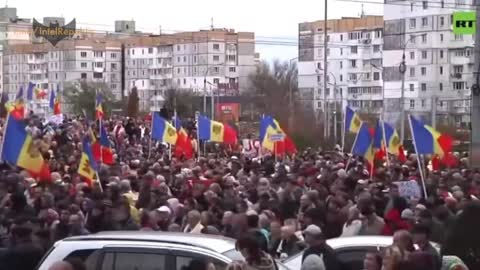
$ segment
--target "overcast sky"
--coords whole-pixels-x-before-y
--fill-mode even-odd
[[[212,16],[215,27],[233,28],[237,31],[248,31],[255,32],[257,39],[263,43],[275,44],[279,41],[288,43],[280,46],[257,44],[256,49],[261,55],[262,59],[272,60],[277,58],[283,60],[287,60],[297,56],[297,31],[299,22],[318,20],[324,19],[324,2],[316,0],[235,0],[136,0],[132,1],[116,0],[84,0],[80,1],[50,0],[35,1],[29,0],[8,0],[8,6],[17,8],[18,17],[40,19],[47,16],[64,16],[67,22],[75,17],[81,28],[86,26],[90,28],[114,31],[114,20],[135,20],[137,29],[141,31],[159,33],[160,25],[164,32],[168,33],[172,31],[195,31],[201,29],[206,29],[210,26]],[[329,0],[329,19],[345,16],[359,16],[362,9],[361,4],[336,0]],[[363,8],[367,15],[381,15],[384,7],[379,4],[365,4]]]

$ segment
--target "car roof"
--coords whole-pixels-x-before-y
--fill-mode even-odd
[[[332,247],[333,249],[337,249],[345,247],[368,246],[376,246],[385,247],[391,245],[393,242],[393,238],[390,236],[355,236],[351,237],[344,237],[329,239],[326,241],[328,245]]]
[[[180,244],[197,247],[208,249],[215,252],[222,253],[231,250],[235,248],[235,240],[227,237],[212,235],[200,234],[165,232],[142,231],[111,231],[107,232],[99,232],[99,233],[82,236],[69,237],[62,241],[138,241],[166,243]]]

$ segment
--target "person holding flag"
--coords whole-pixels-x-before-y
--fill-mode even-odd
[[[151,139],[157,140],[163,142],[169,143],[171,145],[175,145],[178,139],[177,132],[174,126],[156,112],[153,112],[152,123],[152,134]]]
[[[175,145],[175,149],[174,153],[175,157],[179,158],[183,157],[188,160],[193,158],[194,156],[194,151],[191,140],[187,132],[182,126],[181,120],[179,118],[175,117],[174,116],[174,121],[175,127],[177,131],[177,141]]]
[[[61,114],[61,107],[59,93],[59,87],[57,84],[57,91],[55,94],[55,90],[51,89],[49,104],[50,109],[52,109],[54,115],[58,115]]]
[[[25,108],[23,96],[23,87],[20,87],[15,99],[13,102],[9,102],[5,104],[6,109],[8,113],[12,115],[16,120],[23,119],[25,116]]]
[[[373,175],[374,163],[374,150],[373,139],[372,135],[369,130],[368,124],[363,121],[355,139],[354,143],[352,147],[352,154],[363,157],[371,177]]]
[[[96,98],[95,107],[95,111],[96,119],[99,120],[103,120],[104,116],[103,105],[103,99],[101,95],[102,94],[97,93]]]
[[[277,155],[281,155],[285,153],[292,154],[296,153],[296,147],[292,140],[287,135],[280,126],[277,120],[276,120],[270,116],[265,116],[261,119],[260,126],[260,142],[262,147],[268,150]],[[276,141],[274,139],[275,136],[279,136],[284,138],[282,140]]]
[[[400,162],[404,163],[406,161],[406,157],[404,151],[403,146],[401,143],[400,138],[396,130],[389,124],[383,121],[378,120],[375,130],[374,143],[374,147],[377,151],[382,153],[382,155],[377,155],[377,157],[383,157],[387,152],[396,156]]]
[[[85,136],[82,142],[82,153],[80,161],[78,168],[78,174],[86,179],[89,184],[91,185],[98,180],[98,165],[93,156],[92,152],[92,148],[89,136]]]
[[[211,120],[205,116],[199,116],[198,122],[199,136],[200,140],[230,144],[235,144],[237,141],[237,135],[235,130],[228,125],[223,123]]]

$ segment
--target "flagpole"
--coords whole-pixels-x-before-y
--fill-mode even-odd
[[[343,128],[344,126],[342,133],[342,147],[341,149],[343,153],[344,151],[345,145],[346,129],[346,108],[345,111],[343,113]]]
[[[347,161],[346,168],[345,166],[346,171],[348,171],[348,167],[350,163],[351,159],[351,158],[353,155],[353,149],[356,144],[360,130],[359,130],[356,135],[352,146],[351,149],[350,154]],[[362,124],[363,126],[363,123]]]
[[[382,139],[385,148],[385,152],[386,158],[387,167],[390,167],[389,155],[388,148],[386,140],[385,123],[383,119],[383,116],[381,116],[381,123],[382,131],[383,141]]]
[[[151,119],[150,138],[149,136],[149,146],[148,159],[150,159],[152,147],[152,143],[153,127],[154,116],[153,114],[156,112],[151,112],[152,116]]]
[[[200,145],[199,128],[199,112],[197,111],[196,110],[195,117],[197,125],[197,161],[200,157],[200,153],[201,155],[200,149]]]
[[[95,171],[96,176],[100,191],[103,193],[103,189],[101,181],[97,170],[96,173]]]
[[[422,171],[422,167],[423,167],[420,160],[420,156],[417,150],[417,146],[415,137],[413,133],[412,125],[411,120],[411,115],[408,115],[410,129],[412,134],[412,139],[416,155],[418,166],[420,173],[421,180],[425,198],[426,200],[428,197],[428,196],[426,188],[424,176]]]

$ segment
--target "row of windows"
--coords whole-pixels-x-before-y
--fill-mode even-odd
[[[450,75],[453,76],[455,78],[461,78],[464,71],[464,69],[463,65],[454,65],[453,68],[453,73]],[[427,76],[427,68],[425,67],[420,67],[420,72],[421,76]],[[410,77],[414,77],[415,75],[415,73],[416,67],[410,67],[409,69],[409,73]],[[444,70],[443,66],[440,66],[439,69],[439,74],[442,75],[444,74]]]
[[[466,82],[462,81],[457,81],[459,82],[452,82],[452,89],[456,91],[461,90],[465,90],[467,86]],[[427,90],[427,84],[425,83],[421,83],[420,85],[420,89],[422,92],[426,92]],[[414,90],[415,92],[415,88],[414,84],[409,84],[409,90],[413,92]],[[439,83],[438,91],[442,91],[444,90],[443,83]]]
[[[379,108],[383,107],[383,101],[379,100],[378,101],[364,100],[348,100],[348,105],[352,107],[363,108]]]
[[[382,87],[348,87],[348,93],[351,94],[381,94],[382,92]]]

